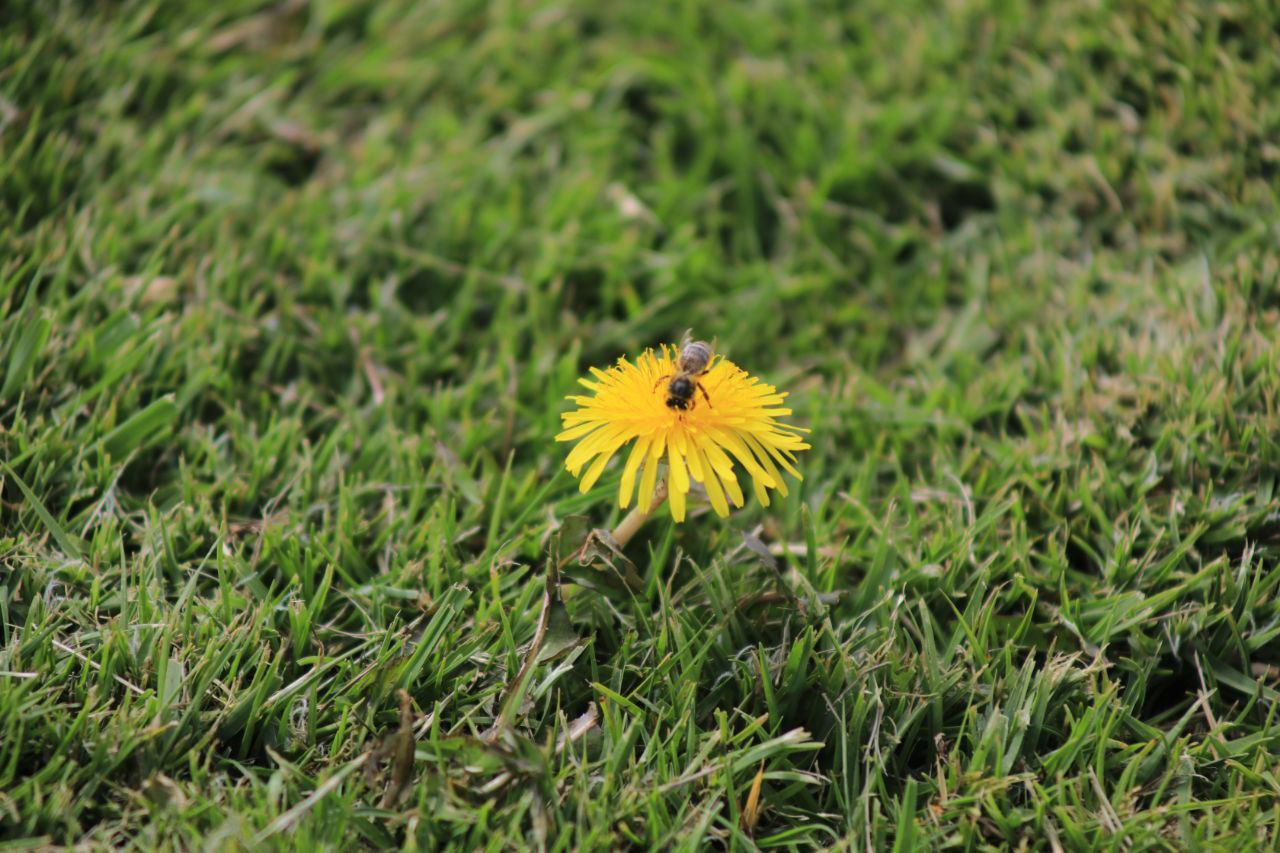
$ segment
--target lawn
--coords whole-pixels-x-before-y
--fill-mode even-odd
[[[1280,6],[1254,2],[691,2],[7,0],[0,9],[0,844],[171,848],[748,849],[753,848],[1150,850],[1269,849],[1280,825]],[[810,429],[789,494],[721,516],[696,499],[679,525],[662,506],[620,550],[592,531],[617,529],[621,458],[583,495],[555,438],[587,371],[677,340],[689,326],[754,375],[790,393],[788,422]]]

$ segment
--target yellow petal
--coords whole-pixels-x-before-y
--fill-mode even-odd
[[[647,512],[652,505],[659,462],[659,458],[650,453],[646,462],[639,487],[638,506]]]
[[[702,469],[701,458],[697,454],[693,452],[693,441],[688,435],[681,433],[678,437],[678,444],[680,452],[685,456],[690,473],[693,479],[699,482],[704,482],[705,476]]]
[[[677,522],[683,522],[686,515],[686,496],[685,492],[675,488],[669,488],[668,499],[673,519]]]
[[[603,471],[605,466],[614,454],[612,453],[601,453],[590,467],[582,478],[579,488],[580,492],[584,494],[589,491],[598,479]]]
[[[632,495],[635,489],[635,478],[641,462],[645,459],[650,441],[648,435],[638,438],[629,455],[621,479],[619,493],[619,506],[624,509],[628,507]]]
[[[801,476],[789,460],[791,454],[780,451],[771,443],[758,436],[750,436],[756,440],[758,444],[762,445],[773,458],[786,470],[794,476],[799,477]]]
[[[602,426],[600,422],[595,420],[579,424],[565,429],[555,436],[555,441],[569,441],[581,438],[586,435]]]
[[[650,454],[651,458],[658,458],[663,455],[666,445],[667,438],[665,433],[659,432],[653,436],[650,448]]]
[[[701,443],[701,448],[711,465],[722,482],[729,497],[736,506],[740,507],[744,506],[744,496],[733,468],[732,462],[719,446],[709,440]]]
[[[702,451],[695,446],[690,449],[690,460],[698,460],[698,467],[706,477],[701,481],[706,489],[708,496],[713,508],[721,517],[727,517],[729,513],[728,505],[718,477],[709,463],[703,464]]]
[[[762,480],[767,487],[774,487],[777,481],[758,463],[748,447],[738,436],[726,430],[715,430],[710,432],[717,442],[735,456],[743,465],[754,479]]]
[[[584,443],[579,443],[570,452],[566,458],[565,464],[569,471],[576,476],[578,471],[580,471],[583,465],[599,453],[599,450],[592,445]]]
[[[747,444],[751,448],[757,459],[774,481],[774,486],[783,497],[787,496],[788,492],[785,482],[770,458],[768,452],[760,446],[750,434],[744,433],[742,437]]]
[[[753,487],[758,500],[762,506],[767,507],[770,505],[770,500],[768,490],[762,482],[758,478],[753,478]]]
[[[683,457],[672,441],[668,440],[668,467],[671,491],[676,492],[687,493],[690,487],[688,473],[685,466]]]

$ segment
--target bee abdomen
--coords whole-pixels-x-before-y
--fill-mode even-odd
[[[685,345],[680,352],[679,361],[680,366],[685,372],[697,373],[706,368],[712,357],[712,350],[710,345],[703,341],[694,341]]]

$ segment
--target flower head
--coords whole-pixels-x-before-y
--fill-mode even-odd
[[[633,441],[622,472],[618,500],[625,509],[634,495],[639,476],[639,506],[646,509],[651,505],[661,462],[666,461],[671,514],[677,522],[683,521],[692,480],[702,484],[716,513],[727,517],[730,501],[740,508],[745,500],[735,472],[735,461],[750,475],[758,500],[767,507],[771,488],[788,495],[779,467],[800,479],[793,452],[810,448],[801,438],[805,430],[776,420],[792,411],[782,407],[786,394],[752,376],[725,358],[716,358],[698,380],[702,387],[695,393],[691,407],[683,410],[666,405],[668,383],[676,374],[676,349],[664,346],[659,353],[648,349],[633,363],[621,357],[609,370],[590,369],[596,380],[579,379],[592,394],[567,397],[579,407],[562,415],[564,429],[556,437],[556,441],[578,441],[566,458],[566,468],[580,480],[580,491],[585,493],[595,484],[610,459]]]

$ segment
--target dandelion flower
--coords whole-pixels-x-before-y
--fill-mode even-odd
[[[564,429],[555,440],[577,442],[566,458],[567,471],[580,479],[580,491],[585,493],[597,482],[609,460],[630,443],[617,497],[621,508],[629,507],[639,481],[638,506],[648,509],[652,501],[661,463],[666,461],[669,504],[674,520],[683,522],[692,481],[702,484],[713,508],[722,518],[729,514],[729,501],[741,508],[745,499],[735,471],[735,460],[750,477],[758,500],[768,507],[770,488],[785,496],[788,492],[779,467],[799,479],[794,452],[810,448],[801,435],[808,431],[778,421],[792,411],[783,407],[786,394],[752,376],[725,358],[716,358],[699,380],[707,396],[698,393],[692,408],[681,410],[666,406],[667,381],[676,373],[676,349],[664,346],[659,353],[647,349],[634,363],[622,358],[609,370],[590,369],[596,380],[578,379],[592,394],[567,397],[579,407],[562,415]]]

